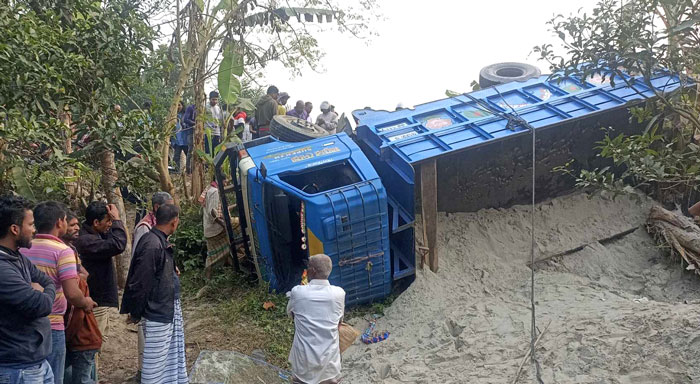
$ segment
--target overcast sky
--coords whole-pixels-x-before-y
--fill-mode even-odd
[[[367,106],[377,109],[393,109],[400,101],[408,107],[442,98],[446,89],[463,92],[471,90],[469,84],[478,78],[479,71],[484,65],[506,61],[516,61],[534,64],[547,74],[547,66],[530,53],[534,45],[556,42],[545,23],[554,15],[575,13],[580,8],[591,9],[596,0],[565,1],[555,0],[526,1],[520,0],[432,0],[428,1],[406,0],[378,0],[383,18],[370,26],[380,34],[367,42],[331,31],[318,35],[319,44],[325,55],[321,62],[321,73],[305,70],[302,76],[294,77],[280,65],[269,65],[265,71],[265,79],[261,83],[274,84],[291,95],[290,106],[298,99],[313,102],[317,113],[320,101],[327,100],[336,106],[337,111],[347,112]]]

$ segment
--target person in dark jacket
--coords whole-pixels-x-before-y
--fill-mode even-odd
[[[256,118],[256,127],[252,137],[257,138],[270,135],[270,124],[273,118],[278,112],[278,106],[277,99],[279,95],[279,91],[277,87],[273,85],[268,88],[266,94],[260,99],[256,105],[255,120]]]
[[[173,256],[173,250],[167,238],[176,231],[179,223],[179,210],[174,204],[161,205],[156,214],[156,226],[141,238],[131,261],[123,298],[121,313],[129,315],[128,323],[138,323],[142,327],[145,340],[141,377],[141,384],[160,383],[172,383],[179,384],[188,382],[186,368],[183,322],[179,298],[180,284]]]
[[[93,311],[103,338],[103,346],[106,341],[106,335],[109,325],[109,308],[118,308],[118,290],[115,269],[111,259],[124,251],[127,243],[127,235],[120,219],[118,210],[115,205],[96,201],[90,203],[86,209],[85,220],[80,230],[75,246],[80,256],[82,264],[89,274],[87,281],[92,298],[98,305]],[[98,359],[95,365],[99,365]]]
[[[6,196],[0,198],[0,307],[2,311],[0,318],[0,383],[17,383],[22,384],[53,383],[54,377],[46,357],[51,353],[51,325],[47,316],[51,313],[55,297],[55,286],[52,280],[40,271],[24,256],[19,253],[19,247],[31,247],[32,238],[35,232],[33,214],[29,202],[20,197]]]

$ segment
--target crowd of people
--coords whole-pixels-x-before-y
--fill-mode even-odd
[[[184,323],[180,301],[179,273],[168,238],[179,228],[179,210],[169,193],[157,192],[151,198],[151,211],[136,224],[133,232],[132,257],[120,306],[113,258],[126,250],[127,234],[116,206],[98,201],[91,202],[85,210],[83,221],[62,203],[49,201],[33,205],[23,197],[10,195],[0,197],[0,306],[4,309],[0,320],[0,383],[25,384],[97,383],[100,350],[107,341],[111,308],[119,308],[127,322],[138,325],[138,380],[145,384],[176,384],[189,383],[186,369]],[[334,384],[340,381],[339,330],[344,311],[345,291],[327,282],[333,265],[327,255],[312,255],[308,261],[308,284],[295,287],[289,294],[287,313],[294,318],[295,334],[289,358],[293,374],[293,382],[299,384]],[[220,240],[208,241],[221,235],[223,226],[217,192],[214,182],[203,194],[204,216],[212,219],[204,225],[208,248],[223,244]],[[231,256],[225,242],[226,251],[210,248],[209,257]]]
[[[206,116],[204,117],[205,133],[204,145],[206,153],[212,153],[211,148],[216,148],[227,135],[235,134],[244,142],[270,135],[270,125],[275,115],[286,115],[298,118],[320,126],[330,134],[335,134],[338,126],[338,115],[335,111],[335,106],[324,100],[320,105],[321,112],[315,119],[312,117],[313,103],[309,101],[297,100],[293,107],[286,106],[291,96],[286,92],[280,92],[275,85],[268,87],[266,93],[255,105],[255,111],[245,111],[226,104],[220,105],[220,94],[216,91],[211,91],[205,109]],[[189,174],[191,170],[191,159],[194,148],[194,131],[197,118],[197,107],[193,104],[186,106],[181,101],[178,107],[176,127],[171,144],[173,155],[174,171],[179,173],[183,154],[186,158],[185,170]]]

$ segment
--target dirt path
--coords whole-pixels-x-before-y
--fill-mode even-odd
[[[536,349],[545,383],[688,383],[700,380],[700,331],[697,326],[700,319],[700,291],[700,280],[670,260],[653,242],[642,228],[620,239],[603,244],[594,241],[644,223],[651,202],[620,198],[616,201],[573,195],[540,204],[536,212],[538,255],[552,254],[587,244],[581,251],[541,264],[536,275],[537,318],[540,330],[551,324]],[[355,344],[345,353],[343,371],[349,383],[510,383],[530,343],[529,281],[530,219],[528,207],[515,207],[507,210],[487,210],[472,214],[440,215],[438,240],[442,243],[439,272],[421,271],[413,285],[393,302],[377,325],[378,329],[392,332],[388,341],[368,346]],[[526,364],[520,383],[533,382],[534,370]],[[356,319],[359,328],[366,326]]]
[[[121,383],[135,383],[134,377],[137,370],[137,358],[138,354],[137,341],[137,327],[133,325],[127,325],[125,321],[125,315],[118,315],[116,309],[111,313],[108,340],[102,352],[102,357],[100,361],[100,381],[116,384]],[[208,311],[207,307],[184,308],[186,351],[189,372],[201,350],[228,350],[237,349],[232,336],[223,329],[223,325],[215,317],[206,315]]]

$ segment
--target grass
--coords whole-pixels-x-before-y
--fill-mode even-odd
[[[186,335],[190,339],[200,340],[204,345],[199,349],[233,350],[250,355],[255,350],[263,350],[266,361],[283,369],[289,369],[287,360],[293,339],[294,331],[293,320],[286,315],[287,297],[282,294],[270,293],[266,286],[250,282],[230,268],[221,267],[215,270],[211,280],[207,282],[202,270],[196,269],[183,272],[181,282],[184,309],[194,309],[195,321],[204,322],[194,334]],[[345,319],[362,318],[375,314],[383,316],[385,310],[398,296],[397,290],[382,301],[346,309]],[[263,308],[264,302],[272,302],[275,308],[268,310]]]
[[[248,354],[257,349],[264,351],[267,361],[282,368],[288,368],[287,359],[293,338],[294,330],[293,320],[286,315],[287,299],[285,295],[269,293],[267,287],[254,283],[252,284],[229,268],[218,268],[208,283],[200,269],[184,273],[181,277],[184,307],[205,308],[203,315],[216,317],[217,323],[214,336],[222,340],[229,338],[234,342],[227,348]],[[264,302],[272,302],[275,307],[267,311],[263,307]]]

